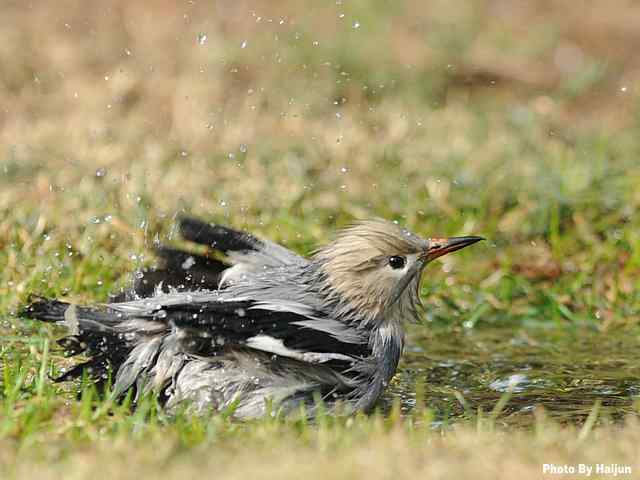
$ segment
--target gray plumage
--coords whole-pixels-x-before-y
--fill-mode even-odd
[[[420,279],[424,266],[436,257],[479,241],[481,237],[421,238],[395,224],[381,220],[362,222],[343,230],[334,240],[307,259],[281,246],[229,228],[186,218],[179,220],[184,239],[205,245],[226,255],[223,261],[166,247],[158,249],[163,267],[139,272],[132,288],[113,298],[110,303],[96,306],[78,306],[41,298],[24,309],[23,316],[66,324],[71,334],[60,342],[71,355],[84,352],[90,359],[61,376],[61,381],[78,376],[87,368],[99,383],[109,371],[113,371],[113,396],[120,397],[133,389],[137,395],[155,390],[169,410],[185,403],[193,413],[231,408],[237,418],[259,417],[272,407],[288,415],[302,407],[312,417],[319,397],[330,410],[338,405],[347,412],[371,410],[395,372],[404,346],[403,322],[418,316]]]

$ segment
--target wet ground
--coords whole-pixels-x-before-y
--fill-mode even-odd
[[[526,425],[534,421],[533,411],[538,406],[543,406],[549,416],[561,422],[579,423],[583,421],[599,400],[601,406],[599,412],[599,421],[619,420],[630,414],[638,415],[640,399],[640,363],[639,359],[640,331],[628,331],[598,332],[585,329],[528,330],[499,328],[475,331],[455,330],[429,334],[423,337],[410,335],[401,368],[387,391],[385,401],[387,407],[393,398],[400,397],[403,412],[409,413],[416,405],[416,385],[423,384],[424,404],[435,412],[436,425],[471,416],[480,408],[485,412],[490,412],[504,393],[511,390],[511,397],[499,418],[502,423]]]

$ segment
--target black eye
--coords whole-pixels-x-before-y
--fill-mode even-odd
[[[394,269],[401,269],[405,267],[406,263],[406,258],[402,256],[392,256],[390,257],[389,258],[389,265]]]

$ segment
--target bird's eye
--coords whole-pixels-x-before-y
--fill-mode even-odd
[[[406,258],[402,256],[392,256],[390,257],[389,258],[389,265],[394,269],[401,269],[405,267],[406,263]]]

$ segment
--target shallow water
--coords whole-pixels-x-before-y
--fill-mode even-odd
[[[424,404],[435,412],[436,424],[455,421],[468,415],[455,392],[462,396],[467,405],[466,411],[475,413],[480,407],[485,412],[490,412],[504,393],[511,389],[512,394],[500,417],[502,423],[527,425],[534,421],[533,412],[536,406],[543,406],[550,417],[562,422],[581,423],[592,409],[597,400],[601,401],[599,420],[619,420],[630,414],[638,415],[637,402],[640,398],[640,364],[638,357],[640,331],[595,332],[584,329],[531,330],[498,328],[474,331],[458,330],[409,336],[408,343],[399,371],[386,393],[383,404],[388,407],[393,398],[400,398],[403,412],[408,414],[416,405],[416,383],[424,383]]]

